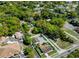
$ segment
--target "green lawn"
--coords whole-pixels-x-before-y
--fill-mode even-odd
[[[54,54],[55,53],[57,52],[54,50],[48,53],[49,57],[50,56]]]
[[[65,31],[69,33],[79,39],[79,35],[76,31],[68,29],[65,29]]]
[[[79,48],[77,49],[68,55],[67,58],[79,58]]]
[[[40,55],[41,53],[40,49],[36,47],[37,50]]]
[[[38,55],[38,54],[35,49],[33,49],[34,53],[34,55]]]
[[[45,53],[41,54],[41,58],[46,58],[45,54],[43,54]]]
[[[1,43],[0,46],[2,46],[9,45],[7,43]]]
[[[71,43],[64,41],[63,41],[60,39],[59,38],[56,42],[59,47],[63,49],[69,49],[67,48],[71,47]]]

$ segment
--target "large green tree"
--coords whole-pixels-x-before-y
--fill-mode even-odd
[[[26,45],[30,45],[32,43],[32,39],[29,35],[25,34],[24,35],[23,43]]]
[[[58,38],[59,37],[59,33],[60,29],[58,26],[52,25],[48,22],[44,20],[40,20],[35,23],[37,23],[36,26],[41,28],[43,31],[43,33],[48,35],[49,37],[54,38]]]
[[[2,36],[5,35],[3,36],[9,35],[10,36],[16,32],[19,31],[20,26],[20,22],[18,18],[16,17],[8,17],[4,18],[0,18],[0,25],[1,23],[0,29],[1,29],[3,30],[0,30],[0,33],[3,33],[1,34],[0,35]]]
[[[32,49],[32,48],[27,47],[25,48],[24,49],[24,54],[29,58],[33,58],[34,57],[34,53]]]
[[[64,19],[60,18],[53,18],[50,22],[51,24],[56,25],[60,27],[62,27],[64,25],[65,21]]]

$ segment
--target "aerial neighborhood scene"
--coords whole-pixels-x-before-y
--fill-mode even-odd
[[[77,1],[0,1],[0,58],[79,58],[79,2]]]

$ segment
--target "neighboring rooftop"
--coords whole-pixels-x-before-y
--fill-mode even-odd
[[[42,36],[41,35],[39,36],[34,38],[34,40],[37,44],[38,43],[42,44],[46,42]]]
[[[71,30],[75,28],[74,26],[66,22],[64,26],[64,28],[71,29]]]
[[[1,46],[0,49],[0,57],[4,58],[3,57],[5,58],[6,56],[6,58],[14,56],[20,53],[20,46],[18,42],[14,43],[8,44],[4,46]]]
[[[15,36],[17,39],[21,39],[23,35],[21,32],[17,32],[16,31]]]
[[[0,43],[4,42],[6,39],[6,37],[2,37],[4,36],[0,37]]]

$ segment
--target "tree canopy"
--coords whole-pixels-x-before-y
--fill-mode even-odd
[[[35,23],[37,23],[36,26],[42,28],[44,34],[47,34],[49,37],[54,38],[58,38],[59,37],[59,33],[60,29],[58,26],[54,25],[52,25],[48,22],[44,20],[40,20]]]
[[[61,18],[53,18],[50,22],[51,24],[56,25],[60,27],[64,27],[63,26],[65,22],[65,20]]]
[[[34,57],[34,53],[32,49],[33,48],[29,48],[27,47],[25,48],[24,49],[24,54],[27,55],[28,58],[33,58]]]
[[[19,31],[20,27],[20,22],[18,18],[16,17],[8,17],[4,18],[0,18],[0,25],[1,23],[0,30],[0,36],[4,36],[9,35],[10,36],[16,32],[17,31]]]

